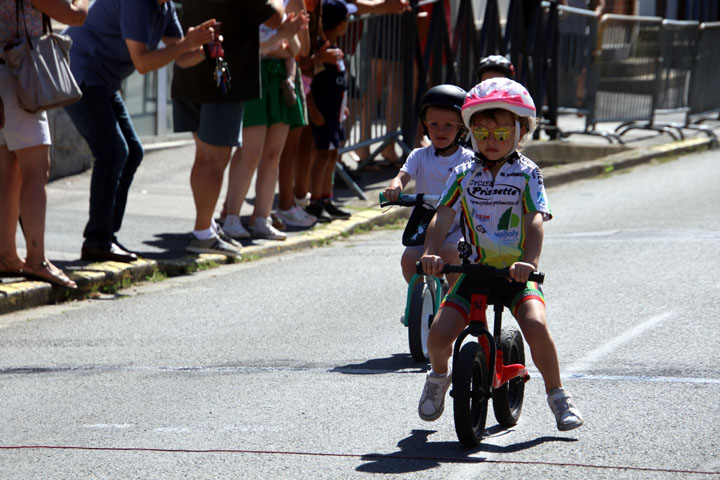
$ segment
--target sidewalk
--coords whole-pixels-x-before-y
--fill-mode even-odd
[[[363,201],[336,178],[336,198],[354,213],[350,219],[316,226],[309,230],[288,230],[287,241],[254,240],[245,242],[242,256],[235,260],[219,255],[191,255],[183,250],[194,221],[194,206],[188,179],[194,154],[194,146],[185,145],[148,151],[134,181],[119,239],[127,247],[142,254],[144,258],[131,264],[109,262],[90,264],[79,260],[83,229],[87,218],[90,172],[60,179],[48,185],[48,205],[45,242],[48,258],[65,270],[78,284],[78,291],[72,291],[43,282],[25,281],[21,279],[0,279],[0,314],[56,303],[81,300],[102,293],[111,293],[139,282],[160,280],[166,276],[187,275],[201,269],[214,268],[227,263],[252,260],[289,251],[320,246],[354,232],[395,221],[408,215],[410,209],[395,207],[387,211],[380,210],[377,197],[397,172],[386,167],[376,171],[361,171],[358,182],[369,200]],[[628,168],[663,157],[670,157],[710,148],[710,137],[695,131],[685,130],[686,140],[674,141],[669,135],[645,130],[633,130],[624,137],[626,146],[611,145],[603,138],[584,135],[573,135],[562,141],[532,141],[525,152],[542,167],[546,186],[553,187],[568,182]],[[581,126],[583,120],[571,115],[560,119],[561,128]],[[255,189],[253,184],[240,215],[251,215]],[[17,245],[22,249],[24,240],[18,231]],[[714,133],[720,133],[720,124],[713,122]],[[616,125],[602,125],[609,130]]]

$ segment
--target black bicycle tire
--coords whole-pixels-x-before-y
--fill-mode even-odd
[[[487,392],[490,384],[486,356],[483,348],[476,342],[469,342],[463,345],[454,364],[455,369],[452,373],[452,391],[455,429],[458,438],[462,445],[468,448],[476,447],[481,441],[484,435],[487,413],[489,396]]]
[[[510,427],[516,425],[522,412],[524,397],[525,381],[521,378],[515,378],[500,387],[493,390],[493,408],[495,417],[499,424],[504,427]],[[502,329],[500,342],[503,353],[503,363],[506,365],[517,364],[521,364],[525,365],[524,342],[520,331],[511,327]]]

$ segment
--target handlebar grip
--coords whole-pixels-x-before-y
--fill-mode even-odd
[[[529,281],[532,281],[540,284],[544,283],[545,276],[544,272],[533,272],[535,273],[531,273],[529,277]]]
[[[383,192],[382,191],[379,195],[379,200],[381,208],[382,207],[384,207],[388,205],[388,201]]]
[[[489,276],[500,278],[509,278],[509,269],[500,269],[490,266],[478,264],[458,265],[446,265],[443,268],[442,273],[463,273],[482,272]],[[532,272],[527,280],[543,284],[546,275],[542,272]],[[419,260],[416,264],[416,273],[423,276],[424,272],[423,266]]]
[[[415,268],[416,266],[416,273],[419,275],[424,275],[424,270],[422,265],[420,261],[416,261]]]

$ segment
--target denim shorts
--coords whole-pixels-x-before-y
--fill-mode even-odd
[[[242,133],[244,104],[240,102],[232,103],[208,103],[200,104],[179,100],[173,100],[173,119],[175,132],[197,132],[198,138],[208,144],[216,146],[233,147],[242,145]]]

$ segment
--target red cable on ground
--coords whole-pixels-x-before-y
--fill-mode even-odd
[[[234,454],[279,455],[286,455],[330,457],[359,458],[365,460],[387,460],[394,459],[419,461],[428,460],[449,463],[484,463],[549,466],[634,471],[680,474],[715,475],[720,477],[720,471],[713,472],[709,471],[670,469],[643,467],[602,465],[556,462],[509,460],[499,460],[469,457],[465,458],[437,457],[388,454],[355,454],[333,453],[288,451],[274,451],[231,449],[180,449],[158,448],[128,447],[104,447],[70,446],[24,445],[17,446],[0,446],[0,450],[22,450],[26,449],[53,450],[111,451],[116,452],[182,453],[211,453]]]

